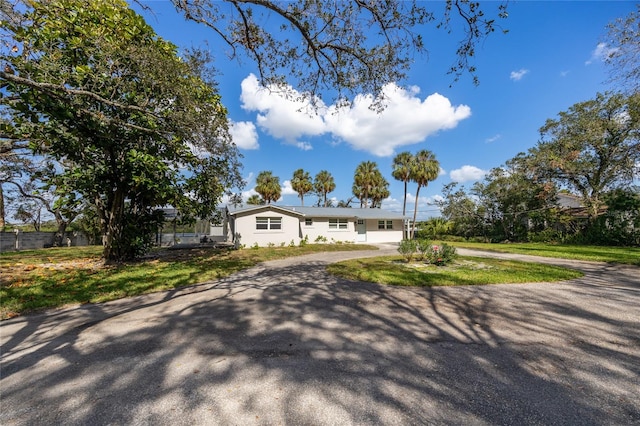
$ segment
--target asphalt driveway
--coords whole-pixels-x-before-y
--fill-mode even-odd
[[[593,263],[546,260],[556,264],[569,264],[586,272],[585,277],[562,283],[554,283],[438,288],[402,288],[350,282],[327,275],[324,269],[327,262],[381,252],[344,252],[275,261],[238,273],[224,280],[173,291],[11,319],[0,323],[0,424],[5,425],[135,425],[368,424],[512,424],[640,424],[640,268]]]

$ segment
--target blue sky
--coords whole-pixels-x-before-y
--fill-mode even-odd
[[[340,201],[351,197],[354,170],[361,161],[375,161],[390,184],[391,197],[383,202],[383,209],[402,212],[403,184],[391,177],[393,155],[403,151],[432,150],[442,167],[441,176],[420,192],[419,218],[437,216],[439,211],[430,203],[440,195],[443,185],[455,180],[468,187],[481,178],[485,172],[535,145],[539,138],[538,130],[545,122],[576,103],[592,99],[596,93],[612,89],[608,82],[608,71],[602,60],[607,50],[615,47],[606,43],[606,25],[614,19],[626,16],[636,8],[634,1],[525,1],[508,3],[509,18],[499,22],[509,33],[495,32],[477,48],[476,63],[480,85],[475,87],[470,76],[464,76],[450,87],[453,78],[445,73],[454,61],[457,36],[430,29],[425,35],[428,55],[417,59],[407,80],[385,88],[390,100],[387,109],[381,114],[372,113],[366,106],[371,94],[357,95],[350,110],[332,114],[332,98],[322,98],[328,112],[317,117],[300,112],[300,106],[260,87],[255,77],[256,67],[248,59],[239,63],[226,58],[223,42],[206,26],[184,21],[167,1],[146,1],[154,13],[141,12],[159,35],[182,47],[208,47],[215,58],[220,92],[232,123],[232,134],[244,158],[242,173],[246,180],[245,197],[254,193],[255,177],[260,171],[270,170],[280,178],[284,193],[279,205],[300,205],[297,196],[291,189],[289,181],[297,168],[303,168],[314,175],[325,168],[335,177],[336,190],[328,195]],[[409,185],[408,209],[412,212],[416,186]],[[312,205],[318,198],[307,195],[304,205]],[[433,2],[433,8],[441,8],[443,3]]]

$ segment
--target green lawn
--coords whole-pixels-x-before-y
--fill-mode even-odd
[[[418,262],[406,263],[401,256],[380,257],[350,260],[337,263],[328,266],[329,272],[347,279],[358,281],[365,281],[391,285],[414,286],[441,286],[513,283],[548,282],[567,280],[584,276],[580,271],[548,265],[508,260],[462,256],[458,257],[454,263],[446,266],[436,266]]]
[[[350,251],[376,248],[372,246],[352,244],[310,244],[303,247],[286,247],[250,249],[231,251],[201,248],[188,250],[163,250],[155,252],[145,260],[106,267],[100,259],[101,247],[88,247],[58,248],[4,253],[0,254],[0,320],[37,310],[74,304],[102,302],[130,296],[182,287],[221,278],[264,261],[324,251]]]
[[[570,245],[539,243],[483,243],[461,242],[447,242],[446,243],[455,247],[522,254],[589,261],[609,262],[635,265],[640,266],[640,247],[621,247],[599,246]]]

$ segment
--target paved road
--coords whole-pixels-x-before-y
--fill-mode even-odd
[[[324,273],[325,263],[353,256],[379,254],[372,252],[316,255],[267,263],[222,280],[185,289],[12,319],[0,323],[2,350],[0,361],[0,425],[112,424],[161,425],[223,424],[236,425],[267,424],[457,424],[474,425],[497,424],[523,425],[552,424],[640,424],[640,268],[581,262],[569,262],[586,273],[585,278],[554,284],[501,285],[427,289],[390,287],[339,280]]]

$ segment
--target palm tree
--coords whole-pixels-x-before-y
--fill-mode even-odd
[[[247,199],[246,204],[249,205],[263,205],[266,203],[265,202],[261,197],[261,196],[257,194],[253,194]]]
[[[355,171],[354,177],[353,194],[360,199],[360,207],[367,207],[370,195],[376,183],[378,176],[380,173],[375,162],[365,161],[358,165]]]
[[[374,184],[369,195],[371,199],[371,208],[381,208],[382,201],[390,195],[389,186],[388,182],[379,171],[376,175]]]
[[[301,200],[301,205],[304,206],[304,195],[309,192],[313,190],[313,183],[310,174],[302,169],[299,169],[294,172],[293,177],[291,181],[291,185],[293,189],[297,192]]]
[[[323,198],[324,202],[324,207],[328,206],[327,198],[327,194],[333,191],[336,187],[334,179],[332,175],[326,170],[321,170],[315,177],[313,185],[314,186],[314,190],[319,196]]]
[[[256,185],[255,190],[262,198],[268,205],[273,201],[277,201],[281,195],[281,188],[278,177],[273,175],[271,171],[263,171],[258,174],[256,181]]]
[[[424,223],[421,229],[432,239],[439,238],[448,233],[452,230],[453,226],[453,222],[447,220],[441,217],[437,217],[435,218],[431,218]]]
[[[440,166],[433,153],[428,150],[421,150],[415,155],[415,159],[412,168],[411,166],[410,180],[416,182],[418,186],[417,187],[415,203],[411,236],[409,236],[413,239],[415,232],[418,207],[419,193],[422,186],[427,187],[429,182],[433,181],[438,177]]]
[[[404,182],[403,213],[403,217],[406,213],[406,209],[407,189],[408,183],[411,179],[411,170],[413,166],[415,159],[413,155],[409,152],[402,152],[395,156],[393,160],[393,167],[392,176],[397,180]]]

